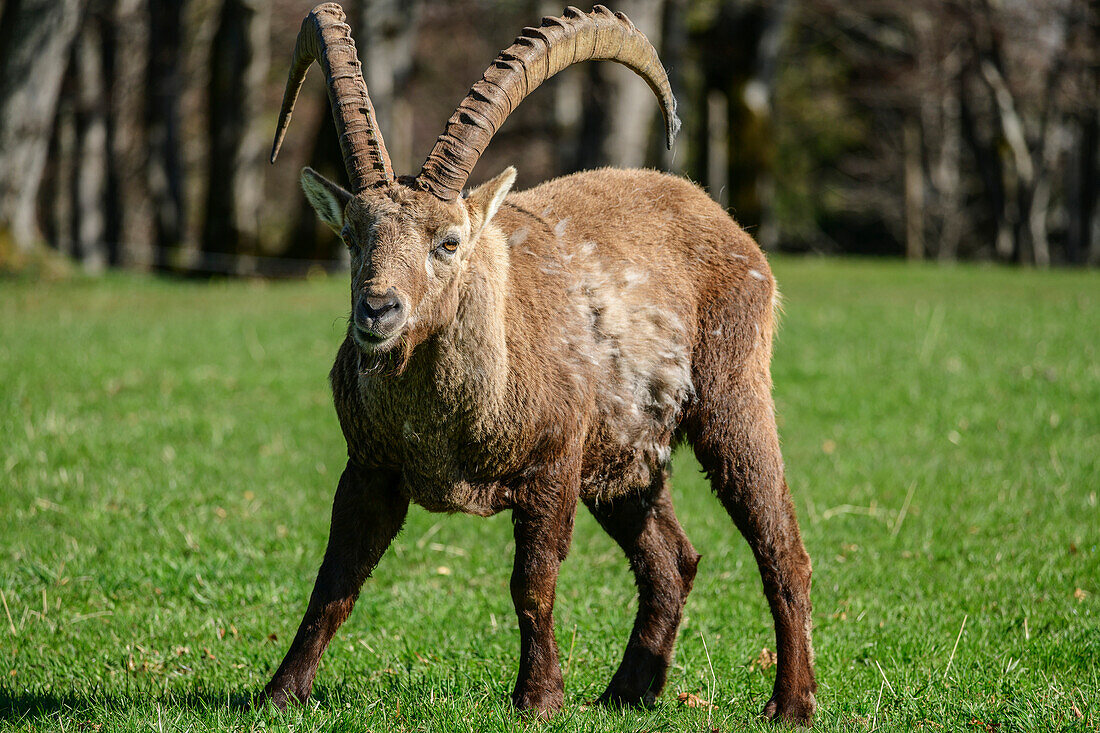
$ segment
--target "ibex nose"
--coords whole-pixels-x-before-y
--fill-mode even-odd
[[[378,340],[388,338],[403,325],[406,319],[406,307],[403,300],[395,288],[391,287],[382,294],[364,292],[359,296],[354,313],[355,324],[360,330],[360,334],[370,340]]]

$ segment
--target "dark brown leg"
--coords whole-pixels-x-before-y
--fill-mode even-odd
[[[663,689],[684,604],[692,586],[699,558],[674,515],[666,474],[662,474],[650,492],[642,497],[625,497],[612,502],[588,503],[589,508],[601,525],[624,550],[634,574],[639,592],[638,614],[622,662],[599,702],[614,705],[650,705]]]
[[[561,708],[563,701],[563,683],[553,625],[553,609],[557,577],[570,545],[577,503],[578,483],[576,477],[566,482],[554,481],[528,487],[530,500],[515,508],[513,514],[516,551],[511,583],[511,593],[518,618],[521,637],[520,665],[513,696],[514,705],[521,710],[533,710],[545,719]]]
[[[289,700],[305,701],[309,696],[321,656],[339,627],[349,615],[362,585],[402,526],[407,512],[408,500],[392,489],[392,484],[364,474],[349,463],[341,477],[333,505],[329,542],[304,618],[285,658],[264,691],[264,697],[283,709]]]
[[[798,723],[810,723],[816,706],[811,636],[810,559],[803,544],[785,478],[766,377],[737,384],[724,391],[730,401],[716,410],[707,404],[694,414],[689,428],[698,458],[710,476],[712,486],[754,553],[775,624],[778,662],[773,695],[765,707],[763,716]]]

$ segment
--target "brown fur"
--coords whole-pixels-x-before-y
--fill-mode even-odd
[[[408,318],[393,334],[370,335],[351,324],[330,376],[350,459],[337,491],[329,544],[302,627],[265,693],[278,704],[308,696],[321,653],[349,612],[362,584],[402,524],[409,501],[433,511],[487,515],[511,509],[515,524],[516,556],[511,588],[521,631],[520,669],[513,697],[516,706],[548,714],[562,706],[563,694],[552,615],[557,574],[569,548],[576,506],[582,501],[625,552],[638,582],[640,609],[622,661],[601,701],[614,704],[646,704],[662,691],[682,610],[700,559],[673,514],[667,471],[674,433],[692,443],[715,491],[755,554],[775,623],[779,661],[774,693],[763,714],[800,723],[810,722],[816,702],[810,631],[810,569],[785,481],[775,424],[769,370],[776,290],[766,259],[751,238],[701,190],[682,179],[654,172],[604,169],[563,177],[503,199],[513,180],[509,171],[456,202],[442,202],[399,181],[369,189],[354,197],[307,171],[302,182],[321,216],[352,245],[352,309],[362,297],[394,289]],[[457,253],[447,256],[436,245],[450,235],[458,239]]]

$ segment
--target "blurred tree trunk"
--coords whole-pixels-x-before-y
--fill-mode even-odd
[[[413,160],[412,121],[413,113],[408,100],[403,92],[412,75],[418,23],[423,5],[422,0],[360,0],[355,30],[358,39],[357,44],[365,79],[391,161],[397,174],[415,174],[417,162]]]
[[[282,252],[282,257],[304,261],[339,261],[345,248],[333,231],[319,221],[315,211],[298,189],[295,199],[297,211]],[[308,147],[307,164],[331,180],[346,186],[346,174],[335,126],[325,101],[326,108],[320,118],[314,136],[313,143]]]
[[[69,51],[83,15],[85,4],[82,0],[6,0],[0,15],[0,118],[3,122],[0,126],[0,232],[8,229],[17,249],[29,250],[37,240],[36,200],[44,169],[59,92],[69,57]]]
[[[772,250],[778,247],[779,228],[774,219],[775,174],[775,96],[780,54],[783,49],[783,40],[792,4],[789,0],[768,0],[764,4],[761,28],[752,77],[745,86],[743,97],[746,106],[752,111],[763,145],[759,161],[761,165],[756,172],[756,196],[759,207],[759,229],[755,237],[764,249]]]
[[[769,218],[774,190],[773,166],[775,156],[773,106],[779,54],[791,4],[788,0],[724,0],[718,4],[711,17],[694,28],[693,39],[701,57],[704,88],[709,91],[702,99],[713,100],[710,90],[720,91],[727,99],[726,158],[724,176],[709,168],[719,160],[707,150],[694,157],[697,164],[706,165],[707,170],[695,172],[702,180],[715,181],[723,177],[727,181],[724,195],[742,225],[753,228],[764,247],[773,247],[778,237],[777,230]],[[712,148],[702,135],[700,143]],[[712,191],[712,196],[718,196],[720,191]]]
[[[239,255],[257,254],[261,205],[263,201],[263,141],[259,122],[262,88],[269,62],[268,43],[269,15],[265,0],[223,0],[211,49],[208,109],[208,138],[207,195],[201,244],[202,262],[200,269],[205,273],[228,272],[238,274]]]
[[[975,39],[980,75],[995,103],[993,107],[1004,153],[1010,164],[1010,175],[1005,183],[1010,193],[1008,201],[1016,207],[1012,211],[1012,253],[1018,262],[1043,267],[1049,266],[1051,259],[1048,225],[1053,173],[1062,156],[1067,113],[1072,103],[1055,93],[1067,76],[1067,69],[1082,66],[1073,44],[1082,26],[1088,27],[1088,17],[1082,14],[1083,4],[1070,3],[1049,13],[1042,28],[1055,41],[1050,46],[1048,63],[1039,91],[1029,98],[1021,90],[1021,78],[1010,79],[1007,72],[1009,53],[1001,43],[1002,26],[1008,22],[999,4],[988,0],[981,0],[982,17],[990,28]],[[1096,48],[1087,46],[1085,66],[1096,67]],[[1003,243],[1003,229],[998,242],[1001,256],[1009,255],[1009,246]],[[1082,90],[1095,106],[1095,88]],[[1091,17],[1095,24],[1096,13],[1094,8]]]
[[[1084,11],[1083,18],[1074,24],[1074,30],[1080,35],[1079,45],[1088,50],[1081,71],[1083,98],[1079,107],[1067,119],[1068,137],[1065,176],[1067,227],[1067,260],[1074,264],[1100,265],[1100,214],[1097,210],[1100,197],[1100,51],[1100,5],[1092,1]]]
[[[74,238],[73,227],[73,198],[70,194],[70,182],[75,178],[76,148],[75,98],[73,74],[66,74],[58,101],[47,157],[40,185],[38,210],[44,236],[48,245],[62,254],[70,255]]]
[[[619,167],[640,167],[645,165],[650,135],[660,111],[654,103],[653,92],[630,71],[621,65],[608,63],[592,63],[585,70],[587,78],[584,91],[581,128],[574,169],[582,169],[608,165]],[[664,0],[620,0],[613,9],[627,15],[636,26],[643,31],[654,46],[660,48]]]
[[[906,257],[910,260],[922,260],[925,254],[924,226],[925,220],[925,182],[923,174],[921,128],[917,120],[908,120],[904,127],[904,171],[906,242]]]
[[[961,86],[960,80],[957,75],[940,102],[941,134],[939,153],[930,177],[934,183],[938,201],[938,217],[940,221],[937,258],[941,261],[953,261],[957,259],[959,244],[962,237],[964,213],[960,187],[960,162],[961,140],[960,100]]]
[[[560,176],[574,172],[578,158],[580,127],[587,78],[585,64],[564,69],[546,83],[545,87],[553,91],[552,124],[548,126],[552,155],[552,175]],[[531,3],[531,17],[558,16],[562,11],[562,6],[553,0],[537,0]]]
[[[980,182],[980,201],[984,203],[985,213],[992,227],[993,252],[998,259],[1007,259],[1011,258],[1012,240],[1008,220],[1002,161],[997,152],[995,141],[985,134],[979,121],[980,112],[971,89],[972,84],[968,84],[965,79],[977,75],[972,69],[964,73],[964,91],[960,95],[959,115],[961,136],[975,162]]]
[[[152,265],[154,258],[154,229],[151,198],[146,182],[148,146],[145,124],[145,97],[150,28],[144,0],[113,0],[110,15],[110,22],[105,25],[109,35],[105,57],[107,82],[111,87],[108,133],[109,154],[107,234],[110,264],[145,269]]]
[[[707,96],[706,117],[707,134],[706,139],[706,183],[711,197],[723,207],[729,206],[729,131],[729,113],[730,103],[725,93],[718,90],[710,90]]]
[[[1092,50],[1083,75],[1086,87],[1091,89],[1090,101],[1081,112],[1078,157],[1079,170],[1077,195],[1080,201],[1074,235],[1079,243],[1079,247],[1087,253],[1085,260],[1089,265],[1100,266],[1100,212],[1098,208],[1100,196],[1100,54],[1096,50],[1100,45],[1100,7],[1093,1],[1088,6],[1086,17],[1084,47]]]
[[[1096,214],[1097,200],[1100,195],[1100,128],[1100,109],[1076,120],[1066,173],[1067,211],[1069,222],[1067,241],[1067,258],[1072,264],[1100,265],[1100,244],[1096,224],[1100,219]]]
[[[994,60],[987,58],[982,60],[980,68],[982,77],[990,89],[997,113],[998,126],[1007,151],[1012,173],[1006,182],[1009,193],[1008,199],[1013,205],[1010,222],[1011,244],[1000,242],[999,252],[1003,258],[1013,258],[1022,262],[1031,259],[1030,242],[1025,240],[1025,224],[1030,216],[1030,207],[1035,177],[1035,168],[1025,135],[1023,121],[1018,111],[1016,102],[1002,74],[1000,59]]]
[[[606,76],[600,74],[596,64],[587,64],[581,72],[584,78],[579,89],[581,102],[579,131],[575,137],[576,143],[573,148],[574,156],[565,167],[565,172],[589,169],[608,164],[604,142],[610,134],[609,114],[610,98],[611,94]]]
[[[147,179],[154,217],[154,242],[153,269],[172,270],[174,259],[171,253],[180,247],[184,238],[184,196],[179,103],[183,85],[181,64],[184,0],[169,2],[148,0],[149,26],[145,121],[148,138]]]
[[[124,219],[123,180],[124,175],[119,156],[116,152],[118,145],[118,105],[116,99],[119,86],[118,79],[120,31],[118,27],[118,0],[102,0],[102,6],[99,11],[99,24],[101,36],[101,50],[103,66],[102,82],[104,87],[105,151],[104,232],[106,265],[117,266],[121,263]]]
[[[108,263],[107,240],[108,188],[110,86],[107,82],[105,51],[106,34],[102,3],[94,2],[79,32],[72,54],[72,71],[75,83],[76,112],[75,117],[75,164],[71,182],[72,210],[72,255],[89,271],[100,272]]]
[[[563,175],[574,172],[579,159],[581,125],[587,81],[586,69],[579,67],[572,67],[564,70],[548,82],[553,85],[554,95],[552,138],[554,157],[553,165],[555,175]],[[547,11],[545,15],[556,11]]]
[[[944,26],[951,21],[950,11],[941,6],[926,3],[906,8],[905,22],[899,25],[906,30],[904,50],[914,60],[913,75],[909,86],[916,98],[909,104],[915,109],[906,113],[915,129],[906,128],[904,134],[916,136],[916,149],[909,137],[903,138],[903,155],[907,181],[912,175],[920,178],[920,192],[906,191],[907,200],[913,195],[920,195],[919,211],[922,221],[907,223],[907,257],[914,258],[917,245],[913,240],[915,228],[919,229],[920,256],[935,255],[942,262],[956,259],[962,233],[959,160],[961,141],[959,96],[965,91],[961,74],[965,54],[957,47],[959,41],[953,34],[944,32]],[[880,44],[887,45],[889,41],[881,38]]]
[[[688,99],[689,74],[685,72],[688,62],[688,41],[687,16],[689,0],[665,0],[661,25],[661,59],[667,71],[672,89],[679,105],[685,105]],[[681,173],[685,172],[690,158],[690,135],[686,129],[678,137],[671,150],[667,148],[663,135],[652,135],[649,160],[661,169]],[[691,123],[685,119],[682,124],[687,128]]]

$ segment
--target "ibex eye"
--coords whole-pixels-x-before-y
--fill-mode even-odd
[[[457,237],[453,235],[448,235],[439,243],[438,248],[449,254],[452,254],[456,252],[459,245],[459,241]]]

